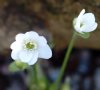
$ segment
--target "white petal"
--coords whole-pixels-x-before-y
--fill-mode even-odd
[[[78,32],[81,32],[80,23],[77,23],[77,25],[74,25],[74,29]]]
[[[30,65],[32,65],[36,63],[38,59],[38,52],[36,52],[35,54],[34,52],[32,59],[27,63]]]
[[[33,55],[33,53],[31,52],[25,51],[21,51],[19,55],[20,60],[23,62],[27,63],[32,59]]]
[[[46,41],[45,37],[41,36],[39,36],[37,40],[37,42],[39,46],[46,45],[47,43],[47,39]]]
[[[15,49],[16,47],[16,42],[17,41],[13,42],[10,46],[11,49]]]
[[[22,46],[21,42],[18,42],[16,41],[14,42],[10,45],[10,47],[13,51],[14,50],[18,51],[21,50],[21,44]]]
[[[80,13],[79,15],[76,19],[76,25],[74,27],[76,31],[80,32],[80,25],[82,21],[82,18],[85,12],[85,9],[83,9]]]
[[[83,31],[81,32],[90,32],[94,31],[97,27],[97,23],[95,23],[91,26],[88,26],[84,27]]]
[[[96,22],[90,29],[90,31],[93,31],[97,28],[98,24]]]
[[[84,14],[85,13],[85,9],[83,9],[80,13],[77,19],[79,20]]]
[[[14,49],[11,53],[11,55],[12,59],[17,60],[19,60],[19,52],[18,51],[14,51]]]
[[[23,40],[24,36],[24,34],[20,33],[21,34],[17,34],[15,38],[18,42],[19,41]]]
[[[26,32],[25,35],[26,38],[33,39],[37,39],[39,37],[38,33],[37,33],[33,31],[29,31],[31,32]]]
[[[85,24],[94,24],[95,21],[95,17],[93,13],[87,13],[83,15],[82,20]]]
[[[51,58],[52,54],[52,52],[49,46],[47,45],[39,47],[39,58],[42,58],[47,59]]]

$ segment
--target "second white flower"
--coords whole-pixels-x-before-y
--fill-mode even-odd
[[[77,32],[82,33],[94,31],[97,27],[97,23],[95,21],[95,17],[93,13],[85,13],[85,9],[83,9],[80,13],[78,17],[75,19],[74,20],[73,25],[74,23],[74,28]]]

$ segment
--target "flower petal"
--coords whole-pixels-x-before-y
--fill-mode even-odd
[[[95,17],[93,13],[87,13],[83,15],[82,20],[85,24],[89,24],[90,25],[94,24],[95,20]]]
[[[14,51],[14,49],[11,53],[11,55],[12,59],[17,60],[19,60],[19,52],[18,51]]]
[[[11,49],[15,49],[16,47],[16,42],[17,41],[13,42],[10,46]]]
[[[46,37],[40,36],[39,37],[37,40],[37,42],[39,46],[43,46],[47,44],[47,40],[44,38]]]
[[[52,52],[49,46],[47,45],[39,47],[39,58],[42,58],[47,59],[51,58],[52,54]]]
[[[79,19],[77,20],[81,19],[85,12],[85,9],[83,9],[80,13],[77,19]]]
[[[14,42],[10,45],[10,47],[13,51],[14,50],[18,51],[21,50],[21,41],[20,43],[16,41]]]
[[[32,59],[27,63],[30,65],[32,65],[36,63],[38,59],[38,52],[36,52],[35,54],[34,52]]]
[[[24,34],[22,33],[18,34],[17,34],[15,38],[18,42],[19,41],[23,40],[24,36]]]
[[[23,51],[25,50],[21,51],[19,54],[19,57],[21,61],[27,63],[32,59],[33,55],[33,53],[29,51]]]
[[[90,29],[90,32],[96,30],[96,29],[98,25],[96,22]]]
[[[95,23],[91,26],[86,26],[83,30],[83,32],[89,32],[94,31],[97,27],[97,25],[99,24]]]
[[[80,29],[80,25],[82,21],[82,18],[85,12],[85,9],[83,9],[80,13],[79,15],[76,19],[76,25],[74,25],[74,27],[77,32],[81,32]]]
[[[29,31],[31,32],[26,32],[25,35],[26,38],[33,39],[37,39],[39,37],[38,33],[37,33],[33,31]]]

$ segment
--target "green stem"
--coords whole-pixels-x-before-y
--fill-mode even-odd
[[[37,72],[39,71],[37,69],[38,67],[36,63],[33,67],[34,77],[34,81],[37,86],[38,86],[38,76]]]
[[[68,47],[68,49],[65,55],[64,62],[63,63],[59,74],[57,80],[56,80],[54,85],[55,85],[53,90],[58,90],[58,87],[61,81],[63,75],[66,67],[67,65],[68,60],[72,50],[75,39],[76,35],[75,31],[74,33]]]
[[[37,64],[33,65],[31,68],[30,66],[29,73],[29,77],[30,81],[29,90],[34,90],[34,89],[38,90],[38,88],[37,88],[39,84],[38,85],[38,80],[37,67],[38,69]]]

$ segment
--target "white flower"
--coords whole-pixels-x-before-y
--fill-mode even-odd
[[[85,9],[83,9],[80,13],[78,17],[75,19],[74,18],[73,25],[74,23],[74,28],[77,32],[81,33],[94,31],[97,27],[97,23],[95,21],[95,17],[93,13],[85,13]]]
[[[14,60],[23,62],[28,64],[31,65],[35,64],[38,59],[38,58],[42,58],[47,59],[51,58],[52,54],[52,52],[50,48],[47,43],[47,41],[43,36],[39,36],[36,32],[32,31],[28,32],[27,32],[24,34],[21,33],[16,35],[15,40],[16,38],[16,41],[12,43],[10,47],[12,50],[11,56]]]

